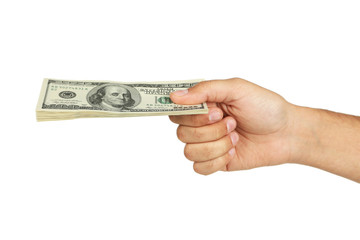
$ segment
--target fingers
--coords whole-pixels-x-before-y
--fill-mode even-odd
[[[214,107],[209,107],[209,113],[207,114],[187,115],[183,115],[169,116],[170,120],[175,123],[178,124],[185,126],[190,126],[195,127],[202,126],[216,122],[222,119],[223,117],[223,111],[219,108],[214,105]]]
[[[236,121],[231,117],[224,118],[224,113],[221,108],[217,107],[216,103],[208,103],[209,114],[176,116],[170,116],[171,121],[180,125],[177,131],[178,137],[182,142],[187,143],[184,150],[184,154],[189,160],[194,161],[194,170],[198,173],[206,175],[221,170],[227,170],[227,165],[234,156],[236,151],[234,146],[236,145],[239,139],[238,135],[234,130],[236,127]]]
[[[208,175],[220,170],[222,171],[226,171],[227,169],[227,165],[235,155],[235,150],[233,147],[230,151],[222,156],[210,161],[202,162],[195,162],[193,166],[195,172],[200,173],[198,174]]]
[[[230,117],[227,117],[215,123],[205,125],[201,124],[202,126],[198,127],[194,127],[194,122],[189,122],[192,118],[179,119],[175,119],[175,121],[188,121],[187,123],[192,126],[179,125],[177,133],[179,138],[182,142],[187,143],[184,150],[184,153],[187,159],[194,161],[194,170],[199,173],[206,175],[221,170],[227,169],[226,166],[235,154],[235,149],[234,147],[237,143],[239,139],[239,135],[234,131],[236,127],[236,122],[234,118]]]
[[[217,140],[225,136],[236,128],[236,121],[231,117],[226,117],[220,121],[213,124],[199,127],[193,127],[180,125],[177,130],[177,135],[180,141],[187,143],[199,143],[212,141]]]
[[[239,139],[239,135],[235,132],[233,132],[220,139],[215,141],[202,143],[188,144],[185,146],[184,153],[187,159],[188,159],[195,162],[203,162],[215,159],[220,157],[227,153],[232,148],[236,145]]]

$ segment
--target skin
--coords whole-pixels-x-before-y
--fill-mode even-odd
[[[103,101],[108,104],[114,106],[121,106],[127,104],[130,99],[130,93],[127,89],[117,86],[109,86],[105,88],[105,96],[103,97]]]
[[[235,78],[226,80],[215,80],[202,82],[190,89],[171,93],[171,100],[178,104],[198,104],[204,102],[208,103],[209,113],[198,115],[170,116],[170,120],[179,125],[177,132],[178,138],[186,144],[184,151],[186,158],[194,162],[194,170],[198,173],[206,175],[219,171],[233,171],[289,163],[295,163],[313,166],[339,175],[355,181],[360,182],[360,118],[319,109],[306,108],[291,104],[278,94],[240,78]]]

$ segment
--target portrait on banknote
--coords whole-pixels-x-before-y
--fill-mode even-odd
[[[99,108],[103,110],[112,111],[128,111],[132,108],[139,104],[141,101],[140,93],[134,88],[130,86],[122,84],[111,83],[107,84],[103,84],[91,90],[88,94],[87,99],[90,104],[95,107]]]

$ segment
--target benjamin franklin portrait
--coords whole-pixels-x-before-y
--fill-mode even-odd
[[[114,111],[128,111],[132,108],[139,104],[141,100],[139,92],[133,87],[122,84],[111,83],[109,84],[104,84],[94,88],[89,93],[87,97],[88,102],[93,106],[99,108],[103,110]]]

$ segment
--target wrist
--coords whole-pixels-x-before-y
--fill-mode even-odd
[[[320,152],[322,152],[321,148],[322,148],[321,140],[318,132],[319,128],[323,127],[321,121],[321,110],[293,105],[291,105],[290,109],[290,129],[289,133],[290,143],[290,156],[289,163],[294,163],[313,166],[317,164],[315,162],[317,159],[316,155]]]

